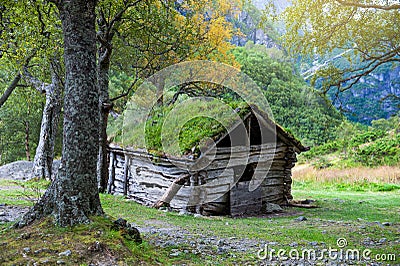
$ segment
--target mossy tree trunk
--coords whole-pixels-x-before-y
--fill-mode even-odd
[[[32,76],[27,67],[24,67],[24,78],[26,82],[40,92],[45,93],[46,99],[45,105],[43,111],[39,141],[34,159],[32,173],[32,177],[36,177],[49,180],[53,179],[52,170],[54,154],[55,143],[61,112],[62,81],[56,70],[61,68],[57,59],[55,57],[51,63],[51,67],[50,67],[52,79],[52,84],[47,84]]]
[[[96,0],[59,0],[54,2],[59,10],[63,28],[64,42],[64,56],[66,72],[64,105],[63,146],[61,166],[55,179],[38,203],[15,226],[21,227],[34,221],[50,215],[54,217],[57,224],[61,226],[70,226],[76,224],[90,222],[90,216],[103,214],[98,192],[96,173],[99,135],[99,94],[97,85],[96,54],[95,13]]]

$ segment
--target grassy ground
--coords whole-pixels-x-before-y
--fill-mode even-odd
[[[105,212],[114,218],[122,217],[142,227],[150,226],[163,228],[168,227],[178,228],[195,238],[234,238],[240,240],[253,241],[258,245],[246,252],[229,252],[225,254],[195,254],[182,252],[177,256],[171,257],[170,254],[175,250],[187,250],[188,246],[177,246],[161,248],[150,245],[160,236],[156,234],[143,234],[144,244],[138,245],[122,239],[118,232],[113,232],[108,229],[107,221],[97,220],[94,226],[85,226],[72,229],[53,228],[45,222],[34,229],[24,229],[29,231],[19,231],[6,229],[10,224],[0,225],[0,258],[7,257],[9,261],[4,265],[26,262],[34,255],[36,261],[47,259],[53,262],[60,260],[58,253],[68,249],[85,251],[76,252],[72,259],[60,258],[73,265],[86,265],[89,258],[100,256],[98,252],[87,252],[97,241],[105,244],[101,250],[111,253],[119,261],[125,260],[125,266],[140,263],[146,265],[163,264],[186,264],[203,265],[218,264],[222,265],[239,264],[260,264],[255,251],[264,243],[276,242],[278,247],[288,251],[294,246],[298,249],[311,248],[315,245],[336,248],[338,239],[343,238],[347,240],[347,248],[363,250],[370,249],[372,259],[378,254],[397,256],[395,261],[377,261],[389,265],[400,265],[400,187],[397,179],[383,180],[346,180],[338,178],[333,180],[322,178],[315,180],[308,175],[297,176],[296,181],[293,185],[293,194],[296,199],[314,199],[318,208],[314,209],[292,208],[286,209],[286,215],[265,217],[234,219],[227,217],[209,217],[197,218],[172,212],[165,212],[145,207],[120,197],[101,195],[102,202]],[[22,190],[7,181],[0,181],[0,187],[10,186],[8,190],[0,190],[0,203],[27,205],[32,203],[21,198]],[[28,246],[33,250],[39,250],[46,243],[54,253],[25,254],[26,258],[22,256],[24,247]],[[29,240],[21,240],[21,235],[32,230]],[[294,219],[302,215],[308,220],[300,222]],[[86,236],[81,237],[82,232],[88,232]]]

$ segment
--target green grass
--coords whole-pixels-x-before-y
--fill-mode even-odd
[[[285,211],[291,215],[287,217],[269,218],[254,218],[234,219],[227,217],[197,218],[190,216],[181,216],[176,213],[166,213],[156,210],[147,208],[135,203],[120,198],[107,195],[102,196],[103,206],[108,213],[115,216],[121,215],[139,225],[145,226],[156,221],[155,226],[175,226],[187,230],[193,235],[205,235],[225,238],[234,236],[239,239],[245,238],[280,243],[282,248],[289,249],[289,244],[295,242],[304,247],[309,247],[310,242],[324,242],[328,246],[336,247],[336,241],[340,238],[346,238],[349,243],[349,247],[362,249],[364,240],[367,236],[376,241],[385,237],[391,244],[387,246],[379,246],[371,248],[375,254],[381,253],[388,254],[393,253],[400,254],[400,246],[393,241],[400,240],[400,226],[399,221],[400,207],[400,194],[398,190],[387,192],[342,190],[334,187],[327,189],[315,189],[318,185],[311,186],[308,190],[304,185],[294,184],[293,196],[298,199],[314,199],[319,208],[311,209],[290,208]],[[234,261],[247,262],[254,258],[254,254],[237,254]],[[307,221],[298,223],[293,219],[300,215],[307,217]],[[392,226],[381,226],[385,222],[391,222]]]
[[[140,226],[173,227],[188,231],[191,237],[196,238],[204,236],[222,238],[250,239],[260,241],[277,242],[279,247],[288,250],[292,248],[288,245],[294,242],[298,243],[298,249],[311,247],[310,242],[324,242],[327,246],[336,247],[337,238],[346,238],[349,244],[349,248],[371,249],[374,254],[397,254],[397,263],[400,263],[400,245],[394,241],[400,241],[400,190],[396,189],[389,191],[377,191],[375,185],[365,186],[363,191],[358,190],[357,186],[353,186],[346,183],[328,187],[324,184],[308,181],[293,183],[293,194],[296,199],[312,199],[316,201],[317,209],[287,208],[284,216],[278,217],[261,217],[236,219],[227,217],[205,217],[197,218],[172,212],[165,212],[143,206],[122,197],[107,195],[101,195],[102,205],[107,214],[114,219],[121,217]],[[218,265],[256,263],[255,250],[260,247],[255,247],[247,252],[239,252],[228,254],[215,254],[211,257],[207,255],[184,253],[177,257],[170,257],[169,254],[176,249],[182,251],[191,248],[187,246],[179,246],[164,248],[157,248],[148,243],[160,236],[156,234],[148,234],[143,236],[145,241],[141,246],[127,241],[123,243],[127,265],[134,264],[139,261],[151,265],[156,263],[167,264]],[[119,232],[104,230],[104,221],[98,221],[93,225],[86,225],[72,229],[55,229],[54,234],[61,239],[62,232],[69,234],[68,239],[88,244],[96,237],[94,233],[97,227],[103,228],[102,239],[112,251],[122,242],[113,242],[112,239],[120,239]],[[22,202],[18,199],[14,201],[13,197],[17,197],[22,190],[16,188],[9,191],[0,191],[1,201],[29,205],[28,201]],[[0,234],[0,244],[22,232],[7,230]],[[387,244],[367,247],[362,242],[368,237],[377,242],[383,238],[387,239]],[[293,220],[300,215],[305,216],[308,221],[298,222]],[[92,232],[83,239],[76,237],[86,231]],[[62,251],[62,247],[56,240],[55,249]],[[392,226],[382,226],[383,222],[390,222]],[[384,184],[378,184],[379,189],[388,186]],[[3,230],[10,224],[0,225]],[[75,261],[79,261],[82,257],[77,257]],[[24,248],[18,245],[17,250]]]
[[[0,203],[12,205],[27,206],[32,206],[40,197],[49,184],[49,181],[43,180],[38,180],[32,179],[27,181],[0,180]]]

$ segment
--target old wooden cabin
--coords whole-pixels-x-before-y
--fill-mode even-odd
[[[213,137],[211,142],[194,155],[177,157],[151,154],[144,150],[110,145],[109,149],[110,159],[108,188],[108,193],[124,195],[144,205],[153,206],[161,203],[169,206],[174,209],[198,213],[205,215],[223,215],[242,216],[263,214],[267,203],[286,205],[292,198],[291,192],[292,176],[291,172],[296,160],[296,155],[307,150],[298,140],[269,118],[266,113],[251,105],[243,116],[243,122],[248,138],[241,137],[244,141],[232,145],[232,135],[241,135],[238,125],[233,125],[231,129],[223,134]]]

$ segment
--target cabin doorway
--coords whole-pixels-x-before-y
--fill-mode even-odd
[[[249,191],[249,186],[255,170],[257,163],[252,163],[245,166],[239,166],[234,168],[235,176],[235,181],[237,181],[230,191],[229,203],[230,207],[230,212],[231,216],[246,216],[257,215],[262,213],[262,193],[261,186],[252,191]]]

